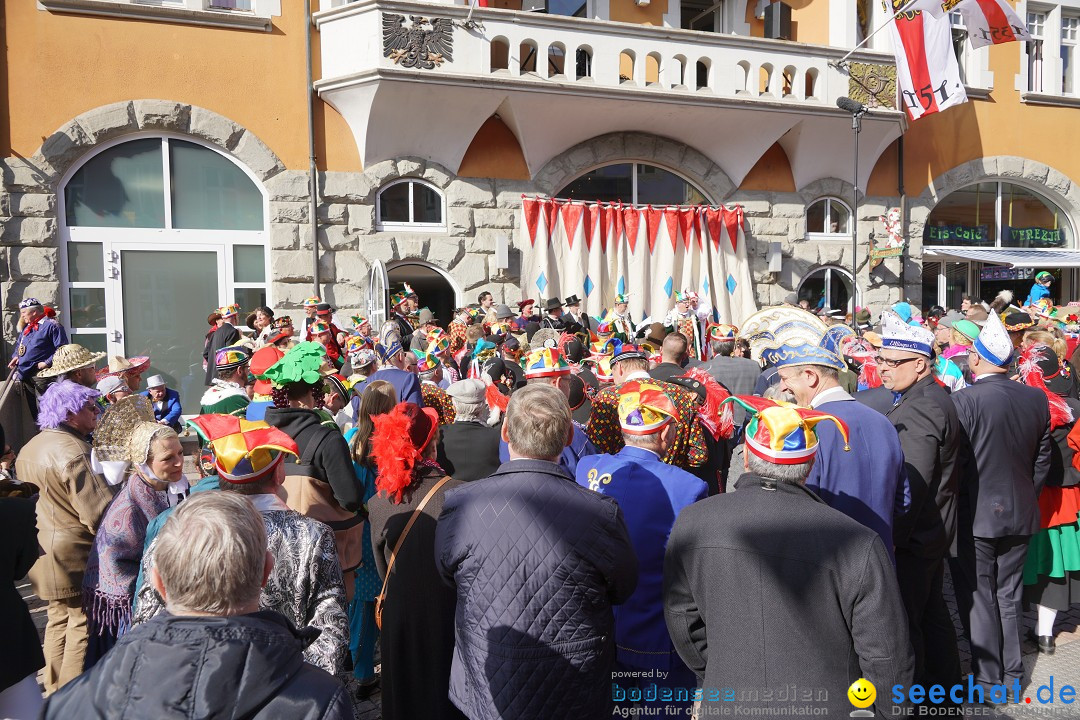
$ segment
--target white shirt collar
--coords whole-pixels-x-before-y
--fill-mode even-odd
[[[631,373],[624,378],[624,382],[634,380],[643,379],[648,380],[652,379],[648,372],[640,370]]]
[[[257,511],[263,514],[279,510],[287,510],[288,506],[275,494],[259,494],[248,496],[248,498],[252,503]]]
[[[854,399],[841,387],[838,386],[828,389],[818,394],[810,403],[811,408],[815,408],[827,402],[840,401],[853,401]]]

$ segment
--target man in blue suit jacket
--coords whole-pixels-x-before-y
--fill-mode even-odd
[[[155,419],[160,423],[166,425],[179,432],[182,426],[180,420],[182,412],[180,398],[177,391],[166,387],[164,379],[161,375],[153,375],[147,381],[148,389],[140,394],[149,398],[154,407]]]
[[[668,538],[681,509],[709,495],[706,483],[688,472],[663,462],[662,458],[678,437],[677,409],[661,387],[649,381],[630,381],[620,386],[619,419],[625,445],[616,455],[602,454],[580,458],[575,476],[578,484],[616,499],[623,513],[639,563],[639,578],[636,590],[624,604],[614,609],[618,669],[627,672],[614,696],[631,687],[640,688],[644,698],[658,700],[648,705],[681,706],[688,715],[692,703],[687,699],[697,685],[697,678],[676,652],[665,623],[663,608],[663,561]],[[664,702],[662,692],[652,695],[651,686],[672,689],[672,697]],[[676,689],[686,689],[686,695],[678,695]]]

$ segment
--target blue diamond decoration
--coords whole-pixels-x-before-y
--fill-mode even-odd
[[[733,294],[737,286],[737,283],[734,277],[729,273],[726,283],[727,291],[728,289],[729,294]]]
[[[669,276],[664,286],[664,289],[667,297],[669,298],[672,296],[673,288],[673,277]]]
[[[625,293],[625,277],[620,277],[617,284],[617,293],[621,295]]]
[[[540,275],[536,280],[536,284],[541,294],[543,294],[548,283],[545,275],[542,271]]]
[[[584,282],[583,288],[587,298],[590,295],[595,286],[590,277],[587,275]]]
[[[708,280],[707,277],[704,281],[703,286],[703,294],[707,295],[709,291],[710,285]]]

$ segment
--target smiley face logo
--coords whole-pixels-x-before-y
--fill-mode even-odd
[[[864,678],[860,678],[853,683],[849,688],[847,693],[849,700],[854,707],[864,709],[873,704],[876,698],[876,689],[874,685]]]

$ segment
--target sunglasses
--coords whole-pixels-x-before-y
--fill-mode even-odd
[[[876,358],[877,363],[894,369],[902,365],[920,359],[918,358],[910,358],[895,360],[897,359],[888,359],[878,355]]]

